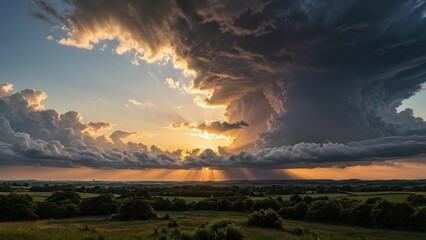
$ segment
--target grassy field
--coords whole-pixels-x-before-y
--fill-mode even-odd
[[[335,198],[345,198],[361,200],[365,200],[369,198],[376,197],[380,197],[384,199],[388,200],[392,202],[401,202],[405,201],[408,196],[412,194],[426,195],[426,192],[349,192],[347,193],[336,193],[314,194],[300,194],[299,196],[303,197],[308,196],[315,197],[319,197],[328,196],[330,199]],[[204,197],[190,197],[182,196],[184,197],[176,196],[165,196],[163,197],[172,200],[175,198],[181,198],[186,199],[187,203],[192,202],[197,202],[206,198]],[[269,197],[276,198],[280,196],[284,200],[289,200],[292,195],[271,195],[264,197],[250,197],[254,200],[258,200],[263,199]]]
[[[172,218],[178,222],[180,231],[187,232],[191,232],[193,229],[214,219],[227,218],[243,226],[243,230],[248,240],[255,240],[316,239],[336,239],[347,240],[351,239],[364,240],[383,240],[387,239],[404,240],[421,240],[426,239],[426,233],[397,231],[374,229],[347,226],[331,225],[284,220],[283,225],[283,230],[274,230],[262,228],[245,227],[245,222],[248,214],[233,212],[197,211],[188,211],[186,212],[168,212]],[[155,229],[160,230],[164,228],[169,232],[174,230],[166,227],[168,220],[162,220],[136,221],[124,222],[112,221],[104,218],[78,218],[74,219],[38,221],[32,222],[14,222],[0,223],[0,240],[36,240],[53,239],[70,240],[109,239],[132,240],[145,239]],[[298,236],[291,233],[296,228],[308,229],[310,233],[303,236]],[[159,217],[163,215],[167,212],[158,212]]]
[[[41,202],[53,194],[53,192],[37,192],[21,191],[12,192],[15,194],[27,194],[33,197],[33,201],[37,202]],[[81,198],[88,198],[98,196],[98,194],[88,193],[82,193],[78,192]],[[10,192],[0,192],[0,195],[6,195],[10,194]]]

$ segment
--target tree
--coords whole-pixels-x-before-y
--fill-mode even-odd
[[[116,212],[118,207],[118,202],[114,200],[112,196],[109,194],[102,194],[100,195],[95,197],[84,199],[82,201],[80,207],[80,212],[84,215],[102,215],[111,214]]]
[[[295,204],[303,201],[302,197],[301,197],[298,195],[294,195],[290,197],[290,201],[294,203],[292,204]]]
[[[46,202],[41,202],[36,205],[36,209],[35,212],[41,220],[42,219],[48,219],[55,218],[55,210],[57,206],[57,205],[51,202],[48,202],[44,201]]]
[[[171,205],[171,203],[169,199],[160,197],[155,197],[151,202],[152,206],[156,211],[160,211],[169,210]]]
[[[0,220],[13,221],[32,220],[38,218],[34,211],[34,204],[31,196],[25,195],[10,194],[5,196],[0,197]]]
[[[308,210],[309,206],[304,202],[298,202],[294,207],[294,219],[299,219],[299,220],[304,218]]]
[[[66,201],[64,202],[63,202],[56,204],[55,203],[56,207],[54,210],[54,218],[62,219],[63,218],[69,218],[77,216],[79,211],[78,206],[72,203]]]
[[[349,213],[349,218],[350,222],[357,225],[370,226],[372,221],[371,220],[370,213],[371,215],[372,206],[368,204],[360,203],[359,203],[352,208]]]
[[[310,196],[305,196],[303,199],[303,200],[306,204],[310,204],[313,200],[314,199]]]
[[[170,205],[170,210],[175,211],[184,211],[188,209],[188,207],[185,200],[184,199],[176,198],[172,201],[171,207]]]
[[[232,202],[226,199],[220,199],[217,203],[217,210],[222,211],[227,211],[231,210],[232,206]]]
[[[117,216],[119,220],[145,220],[157,217],[154,211],[154,210],[150,204],[145,200],[135,198],[124,200],[118,211],[118,216]]]
[[[75,192],[71,191],[56,191],[58,192],[54,192],[51,196],[46,199],[46,201],[54,203],[60,203],[58,202],[68,201],[73,204],[78,205],[80,204],[82,200],[80,196],[80,195]]]
[[[313,201],[309,206],[309,209],[307,213],[307,218],[308,218],[314,221],[323,222],[337,222],[339,218],[340,207],[336,201],[324,200]]]

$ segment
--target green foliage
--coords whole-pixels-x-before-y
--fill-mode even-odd
[[[170,205],[170,210],[175,211],[184,211],[189,209],[188,205],[187,205],[185,200],[184,199],[176,198],[172,201],[171,207]]]
[[[226,199],[219,199],[221,200],[217,201],[217,207],[216,209],[220,211],[228,211],[232,209],[232,202]]]
[[[256,211],[262,209],[269,209],[269,208],[274,210],[277,211],[280,209],[280,205],[279,202],[272,198],[266,198],[264,199],[255,201],[251,208],[252,211]]]
[[[240,227],[234,224],[228,220],[215,220],[209,224],[204,228],[199,228],[195,229],[191,235],[192,240],[244,240],[244,235]]]
[[[53,214],[54,218],[59,218],[57,219],[65,218],[69,218],[77,216],[79,212],[78,206],[72,203],[64,202],[56,204],[56,208],[54,209]]]
[[[55,210],[57,206],[57,205],[51,202],[41,202],[37,204],[36,207],[35,213],[37,214],[40,219],[48,219],[55,218]]]
[[[337,201],[329,200],[320,200],[312,202],[309,206],[309,210],[307,214],[307,218],[314,221],[323,222],[337,222],[339,218],[340,207]]]
[[[32,220],[38,218],[34,211],[34,204],[31,197],[27,195],[22,195],[11,194],[0,197],[0,220],[5,221]]]
[[[116,213],[118,206],[119,203],[115,200],[113,199],[112,195],[108,194],[101,194],[101,195],[91,198],[87,198],[82,200],[80,207],[80,210],[81,214],[86,215],[104,215]]]
[[[155,197],[151,202],[152,206],[156,211],[160,211],[169,210],[172,204],[169,199],[167,199],[160,197]]]
[[[135,198],[131,198],[124,201],[123,202],[119,209],[117,217],[120,220],[145,220],[157,217],[154,211],[154,210],[150,204],[145,200]]]
[[[416,206],[426,206],[426,197],[422,195],[411,195],[407,197],[407,203],[408,201],[411,205]]]
[[[82,200],[80,196],[80,195],[75,192],[71,191],[56,191],[58,192],[54,192],[51,196],[46,199],[46,201],[54,203],[65,202],[65,201],[69,202],[78,206],[81,202]]]
[[[305,216],[309,208],[309,206],[304,202],[299,202],[293,207],[294,211],[294,219],[303,219]]]
[[[254,213],[249,214],[247,224],[253,226],[257,226],[271,228],[281,228],[281,219],[279,215],[272,209],[266,209],[268,210],[261,209],[261,210],[253,212]]]

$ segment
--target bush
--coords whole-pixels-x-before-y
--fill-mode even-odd
[[[172,201],[171,207],[170,205],[170,210],[175,211],[183,211],[188,210],[188,205],[187,205],[185,200],[184,199],[176,198]]]
[[[217,220],[208,224],[206,228],[198,228],[194,230],[191,236],[193,240],[244,240],[244,235],[239,226],[237,226],[228,220]]]
[[[8,194],[10,195],[0,197],[0,220],[13,221],[32,220],[37,218],[37,216],[34,212],[34,204],[31,197],[32,196],[24,195]]]
[[[84,215],[104,215],[111,214],[116,212],[118,207],[118,202],[113,199],[111,195],[105,194],[103,194],[98,196],[90,198],[84,199],[83,200],[80,206],[80,212]]]
[[[278,214],[274,210],[270,209],[266,210],[262,209],[258,211],[252,212],[248,217],[247,225],[256,226],[271,228],[281,228],[281,219]]]
[[[122,204],[119,209],[118,214],[117,216],[119,220],[145,220],[157,217],[154,211],[154,210],[151,206],[146,200],[138,199],[126,199]]]

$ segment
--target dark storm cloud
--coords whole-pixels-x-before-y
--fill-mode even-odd
[[[232,147],[238,150],[252,146],[255,140],[258,148],[251,153],[239,153],[230,158],[210,155],[216,164],[251,164],[251,160],[268,165],[284,166],[298,156],[301,161],[312,162],[325,162],[354,161],[380,158],[380,154],[386,158],[424,155],[425,120],[414,116],[411,109],[396,112],[402,101],[414,95],[426,81],[426,6],[425,1],[396,0],[382,1],[301,1],[208,1],[122,1],[74,0],[69,2],[73,8],[69,13],[57,17],[57,12],[50,15],[66,25],[65,29],[67,36],[59,40],[61,44],[90,49],[101,40],[118,39],[117,53],[135,53],[135,57],[150,61],[173,60],[177,66],[194,70],[196,74],[192,87],[197,90],[204,90],[210,94],[204,101],[206,105],[226,105],[227,122],[243,121],[250,123],[250,128],[244,128],[239,131]],[[203,161],[198,158],[190,159],[195,165]]]

